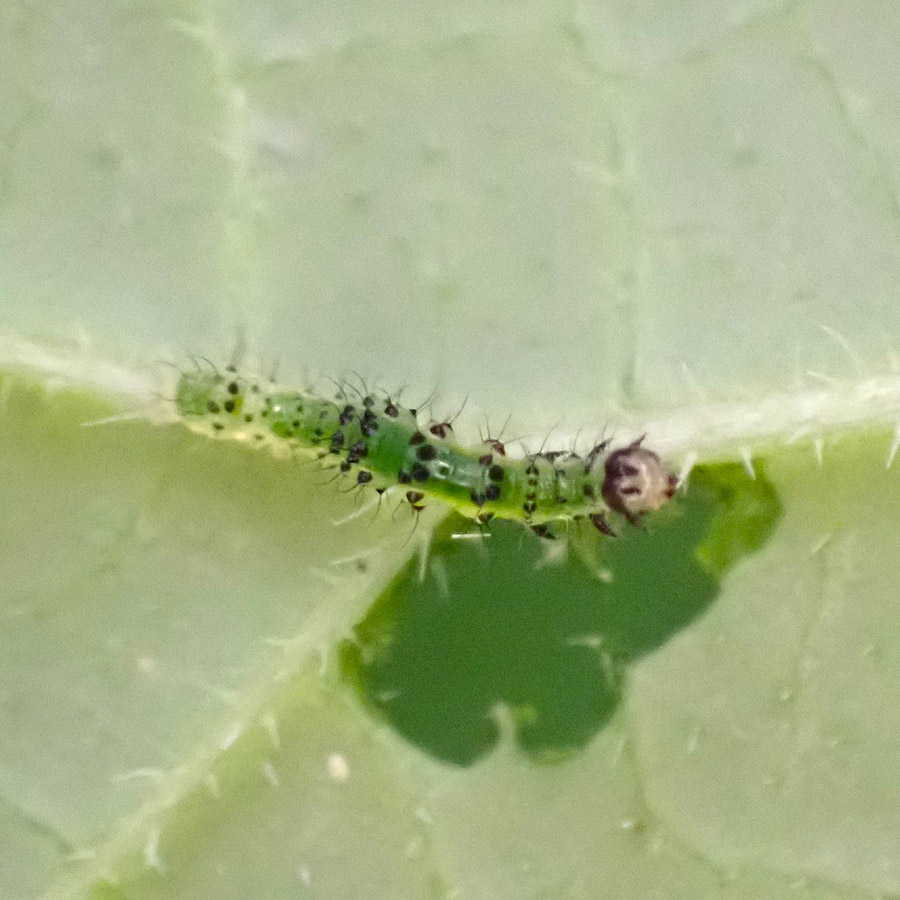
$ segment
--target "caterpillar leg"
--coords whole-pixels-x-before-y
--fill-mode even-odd
[[[605,535],[613,538],[618,537],[618,533],[612,528],[603,512],[598,513],[593,513],[589,515],[589,519],[596,529]]]

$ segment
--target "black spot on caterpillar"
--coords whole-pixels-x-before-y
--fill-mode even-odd
[[[175,406],[183,422],[194,431],[291,453],[306,452],[325,461],[336,459],[339,473],[348,473],[357,486],[370,485],[381,493],[391,486],[416,484],[405,496],[414,510],[422,509],[422,500],[435,499],[482,523],[494,517],[524,522],[542,537],[553,538],[553,524],[584,519],[606,535],[616,534],[608,515],[615,514],[636,525],[644,515],[660,508],[673,496],[677,480],[660,458],[639,439],[613,451],[605,441],[596,445],[583,457],[567,451],[544,451],[518,460],[508,456],[501,440],[489,437],[475,448],[460,446],[448,422],[420,428],[417,411],[403,407],[391,399],[361,394],[357,403],[341,395],[337,401],[305,391],[288,390],[230,370],[227,378],[215,371],[182,373],[176,388]]]

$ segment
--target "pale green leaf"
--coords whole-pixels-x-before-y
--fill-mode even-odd
[[[684,0],[292,2],[288,0],[11,0],[0,8],[0,738],[0,895],[6,900],[333,898],[855,900],[900,894],[900,840],[897,600],[898,469],[890,466],[900,414],[900,92],[900,8],[882,0]],[[172,372],[196,354],[223,360],[245,345],[254,364],[294,382],[320,372],[408,388],[418,404],[436,387],[440,415],[471,398],[458,424],[464,437],[513,413],[510,432],[565,445],[579,431],[642,432],[676,464],[711,461],[647,535],[628,533],[615,548],[577,543],[552,560],[530,534],[498,530],[493,543],[453,542],[460,522],[431,507],[423,521],[359,506],[322,472],[189,435],[165,417]]]

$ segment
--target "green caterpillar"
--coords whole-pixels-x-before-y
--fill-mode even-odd
[[[177,385],[175,402],[180,418],[194,431],[238,440],[284,452],[305,451],[324,459],[333,459],[340,473],[381,493],[395,485],[405,486],[405,501],[418,512],[426,498],[435,498],[483,524],[496,517],[521,521],[541,537],[553,538],[552,525],[587,518],[600,532],[612,536],[616,533],[607,515],[611,512],[636,525],[644,514],[661,508],[673,495],[677,480],[656,454],[637,441],[608,453],[608,441],[595,445],[585,457],[565,451],[544,451],[518,459],[508,458],[502,441],[490,437],[476,449],[464,448],[455,440],[449,421],[420,426],[417,410],[406,408],[388,398],[360,394],[356,402],[343,391],[334,400],[301,391],[281,389],[258,378],[238,375],[232,365],[222,374],[214,370],[182,373]]]

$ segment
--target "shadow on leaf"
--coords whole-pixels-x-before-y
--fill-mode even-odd
[[[500,737],[494,711],[501,703],[512,712],[519,744],[536,758],[553,759],[584,746],[612,715],[618,705],[623,667],[659,646],[704,611],[718,595],[720,577],[740,559],[767,541],[782,511],[774,489],[760,468],[754,481],[737,465],[696,468],[687,495],[656,516],[647,532],[628,528],[616,541],[585,533],[576,537],[561,564],[548,564],[540,540],[514,523],[497,523],[486,541],[455,541],[452,534],[470,529],[468,521],[453,515],[435,535],[424,580],[420,580],[415,559],[382,595],[342,648],[342,667],[369,705],[412,743],[443,761],[467,766],[489,752]],[[584,561],[586,541],[602,560],[603,579]]]

